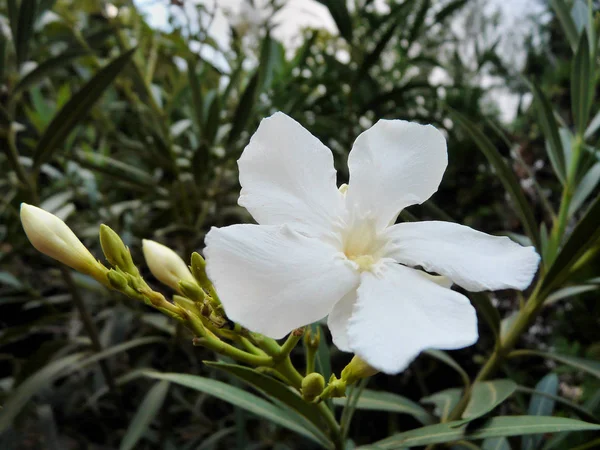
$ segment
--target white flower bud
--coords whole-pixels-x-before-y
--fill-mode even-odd
[[[185,262],[171,249],[157,242],[150,240],[143,240],[143,249],[144,257],[149,268],[154,277],[164,284],[175,290],[180,291],[179,284],[180,281],[188,281],[196,284],[196,282]]]
[[[20,211],[21,222],[27,236],[32,245],[40,252],[82,273],[87,274],[102,282],[106,281],[105,273],[107,269],[100,263],[94,257],[66,224],[56,216],[38,207],[22,203]]]

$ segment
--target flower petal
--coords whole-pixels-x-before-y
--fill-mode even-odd
[[[212,228],[205,238],[206,248],[207,274],[214,284],[229,318],[253,331],[278,339],[297,327],[303,326],[325,317],[342,297],[357,285],[359,276],[350,263],[332,247],[317,239],[304,236],[286,225],[278,226],[249,225],[245,224],[219,228]]]
[[[264,225],[294,224],[296,229],[310,235],[319,235],[324,230],[330,231],[332,221],[342,212],[344,204],[342,195],[336,187],[336,175],[331,151],[297,122],[283,113],[277,113],[268,118],[263,119],[238,162],[242,189],[238,203],[249,211],[258,223]]]
[[[424,202],[437,190],[447,165],[446,141],[441,132],[431,125],[426,126],[401,120],[379,120],[376,124],[357,138],[348,159],[350,179],[347,195],[348,204],[359,211],[370,212],[377,217],[380,228],[394,222],[399,212],[407,206]]]
[[[440,349],[457,349],[474,344],[478,337],[476,314],[468,299],[459,293],[443,287],[418,274],[414,269],[396,264],[386,264],[377,275],[370,272],[364,272],[361,278],[356,305],[348,326],[349,345],[356,354],[374,368],[389,374],[395,374],[403,371],[421,351],[431,348]]]
[[[529,286],[537,270],[540,258],[533,247],[524,247],[505,237],[492,236],[462,225],[447,222],[430,221],[422,222],[401,223],[389,228],[386,233],[391,240],[386,256],[391,257],[401,263],[414,266],[422,266],[425,270],[445,275],[457,284],[470,291],[494,290],[511,288],[523,290]]]
[[[349,346],[347,334],[347,326],[357,299],[357,295],[355,290],[351,290],[339,301],[334,306],[328,317],[327,324],[331,334],[333,342],[339,350],[346,352],[350,352],[352,351]]]

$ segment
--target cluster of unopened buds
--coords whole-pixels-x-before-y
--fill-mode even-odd
[[[101,225],[99,234],[102,250],[108,263],[108,267],[94,257],[73,232],[61,219],[42,209],[28,204],[21,204],[21,219],[28,238],[37,250],[72,268],[93,278],[105,286],[136,300],[141,301],[183,324],[193,335],[193,345],[202,346],[268,373],[297,388],[305,400],[317,403],[328,398],[345,396],[346,387],[359,379],[377,372],[356,357],[345,368],[340,379],[333,374],[326,385],[322,375],[314,371],[316,354],[321,336],[304,327],[292,331],[282,346],[268,337],[250,331],[227,318],[217,293],[206,273],[206,262],[199,253],[193,252],[189,266],[170,248],[155,241],[143,240],[143,254],[149,269],[156,279],[175,291],[170,302],[163,294],[152,289],[141,275],[132,258],[130,251],[116,232],[106,225]],[[295,369],[290,360],[290,353],[303,338],[306,350],[307,368],[304,377]]]

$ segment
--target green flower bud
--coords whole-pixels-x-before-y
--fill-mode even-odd
[[[207,276],[206,271],[206,262],[202,256],[199,253],[195,252],[191,254],[191,264],[190,268],[193,275],[200,285],[205,288],[211,284]]]
[[[111,286],[116,290],[121,291],[125,291],[128,287],[128,282],[127,277],[115,270],[112,269],[107,272],[107,277]]]
[[[32,245],[40,252],[80,272],[91,276],[105,285],[107,268],[97,261],[94,257],[66,224],[58,217],[38,207],[22,203],[20,211],[21,222],[27,236]]]
[[[370,366],[364,361],[357,356],[354,356],[350,363],[342,370],[341,376],[341,380],[346,382],[347,385],[350,385],[361,379],[374,375],[380,371],[375,369]]]
[[[307,401],[312,402],[323,392],[325,384],[325,380],[321,374],[314,372],[306,376],[302,381],[302,397]]]
[[[139,272],[137,268],[134,264],[129,250],[116,232],[106,225],[102,223],[99,234],[101,246],[104,254],[109,263],[114,266],[119,268],[125,272],[139,277]]]
[[[187,297],[192,300],[196,302],[202,302],[206,299],[206,295],[200,286],[194,281],[185,280],[181,280],[178,284],[179,290],[181,292]]]

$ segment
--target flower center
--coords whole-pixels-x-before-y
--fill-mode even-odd
[[[380,258],[380,251],[382,247],[382,242],[377,233],[374,220],[361,218],[357,220],[353,220],[346,226],[342,232],[342,246],[343,252],[348,259],[356,264],[359,271],[370,271]]]

